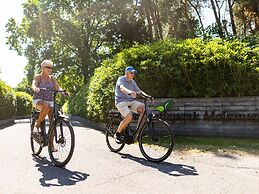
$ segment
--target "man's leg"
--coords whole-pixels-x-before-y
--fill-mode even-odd
[[[116,106],[118,110],[124,118],[120,123],[118,127],[117,131],[115,135],[116,142],[118,143],[122,143],[123,141],[123,139],[121,135],[124,131],[125,129],[132,120],[133,117],[131,112],[128,106],[130,104],[126,102],[122,102],[116,105]]]
[[[142,117],[146,115],[144,115],[145,110],[145,106],[143,104],[139,106],[138,105],[137,111],[139,115],[138,123],[137,128],[142,125],[144,124],[145,120],[146,119]]]
[[[118,143],[119,144],[124,142],[124,136],[122,136],[122,134],[127,126],[128,126],[128,124],[132,121],[133,117],[131,113],[129,113],[121,122],[119,125],[119,126],[115,135],[115,139],[116,143]]]
[[[134,101],[131,106],[131,111],[140,115],[139,116],[137,127],[141,126],[143,123],[144,125],[145,119],[144,117],[142,120],[143,115],[145,117],[144,112],[145,114],[145,105],[143,103],[136,101]]]
[[[130,113],[121,121],[117,130],[118,133],[123,133],[125,129],[131,121],[132,121],[133,117],[131,113]]]

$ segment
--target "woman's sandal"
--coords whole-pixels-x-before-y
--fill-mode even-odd
[[[41,135],[39,129],[41,127],[37,127],[35,124],[33,131],[32,132],[33,135]]]

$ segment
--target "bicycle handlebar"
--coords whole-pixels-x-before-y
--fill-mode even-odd
[[[137,93],[137,98],[149,99],[153,100],[154,98],[153,97],[148,95],[144,95],[143,93]]]
[[[69,96],[69,92],[68,94],[66,90],[55,90],[47,88],[38,88],[42,91],[47,91],[48,90],[53,92],[55,96],[57,93],[63,93],[64,96],[68,97]]]
[[[55,90],[47,88],[38,88],[43,91],[48,91],[46,90],[52,91],[56,93],[62,93],[67,91],[65,90]]]
[[[148,95],[144,95],[141,91],[141,93],[136,93],[137,95],[136,99],[137,98],[141,98],[146,100],[151,99],[152,100],[155,98],[153,97]],[[132,95],[130,93],[127,95]]]

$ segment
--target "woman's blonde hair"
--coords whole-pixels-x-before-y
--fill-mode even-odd
[[[53,62],[49,60],[45,60],[41,63],[41,67],[49,67],[47,66],[53,67]]]

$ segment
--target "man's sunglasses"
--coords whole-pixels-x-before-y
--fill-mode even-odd
[[[131,74],[136,74],[133,72],[128,72]]]
[[[53,67],[48,66],[44,68],[50,69],[53,69]]]

